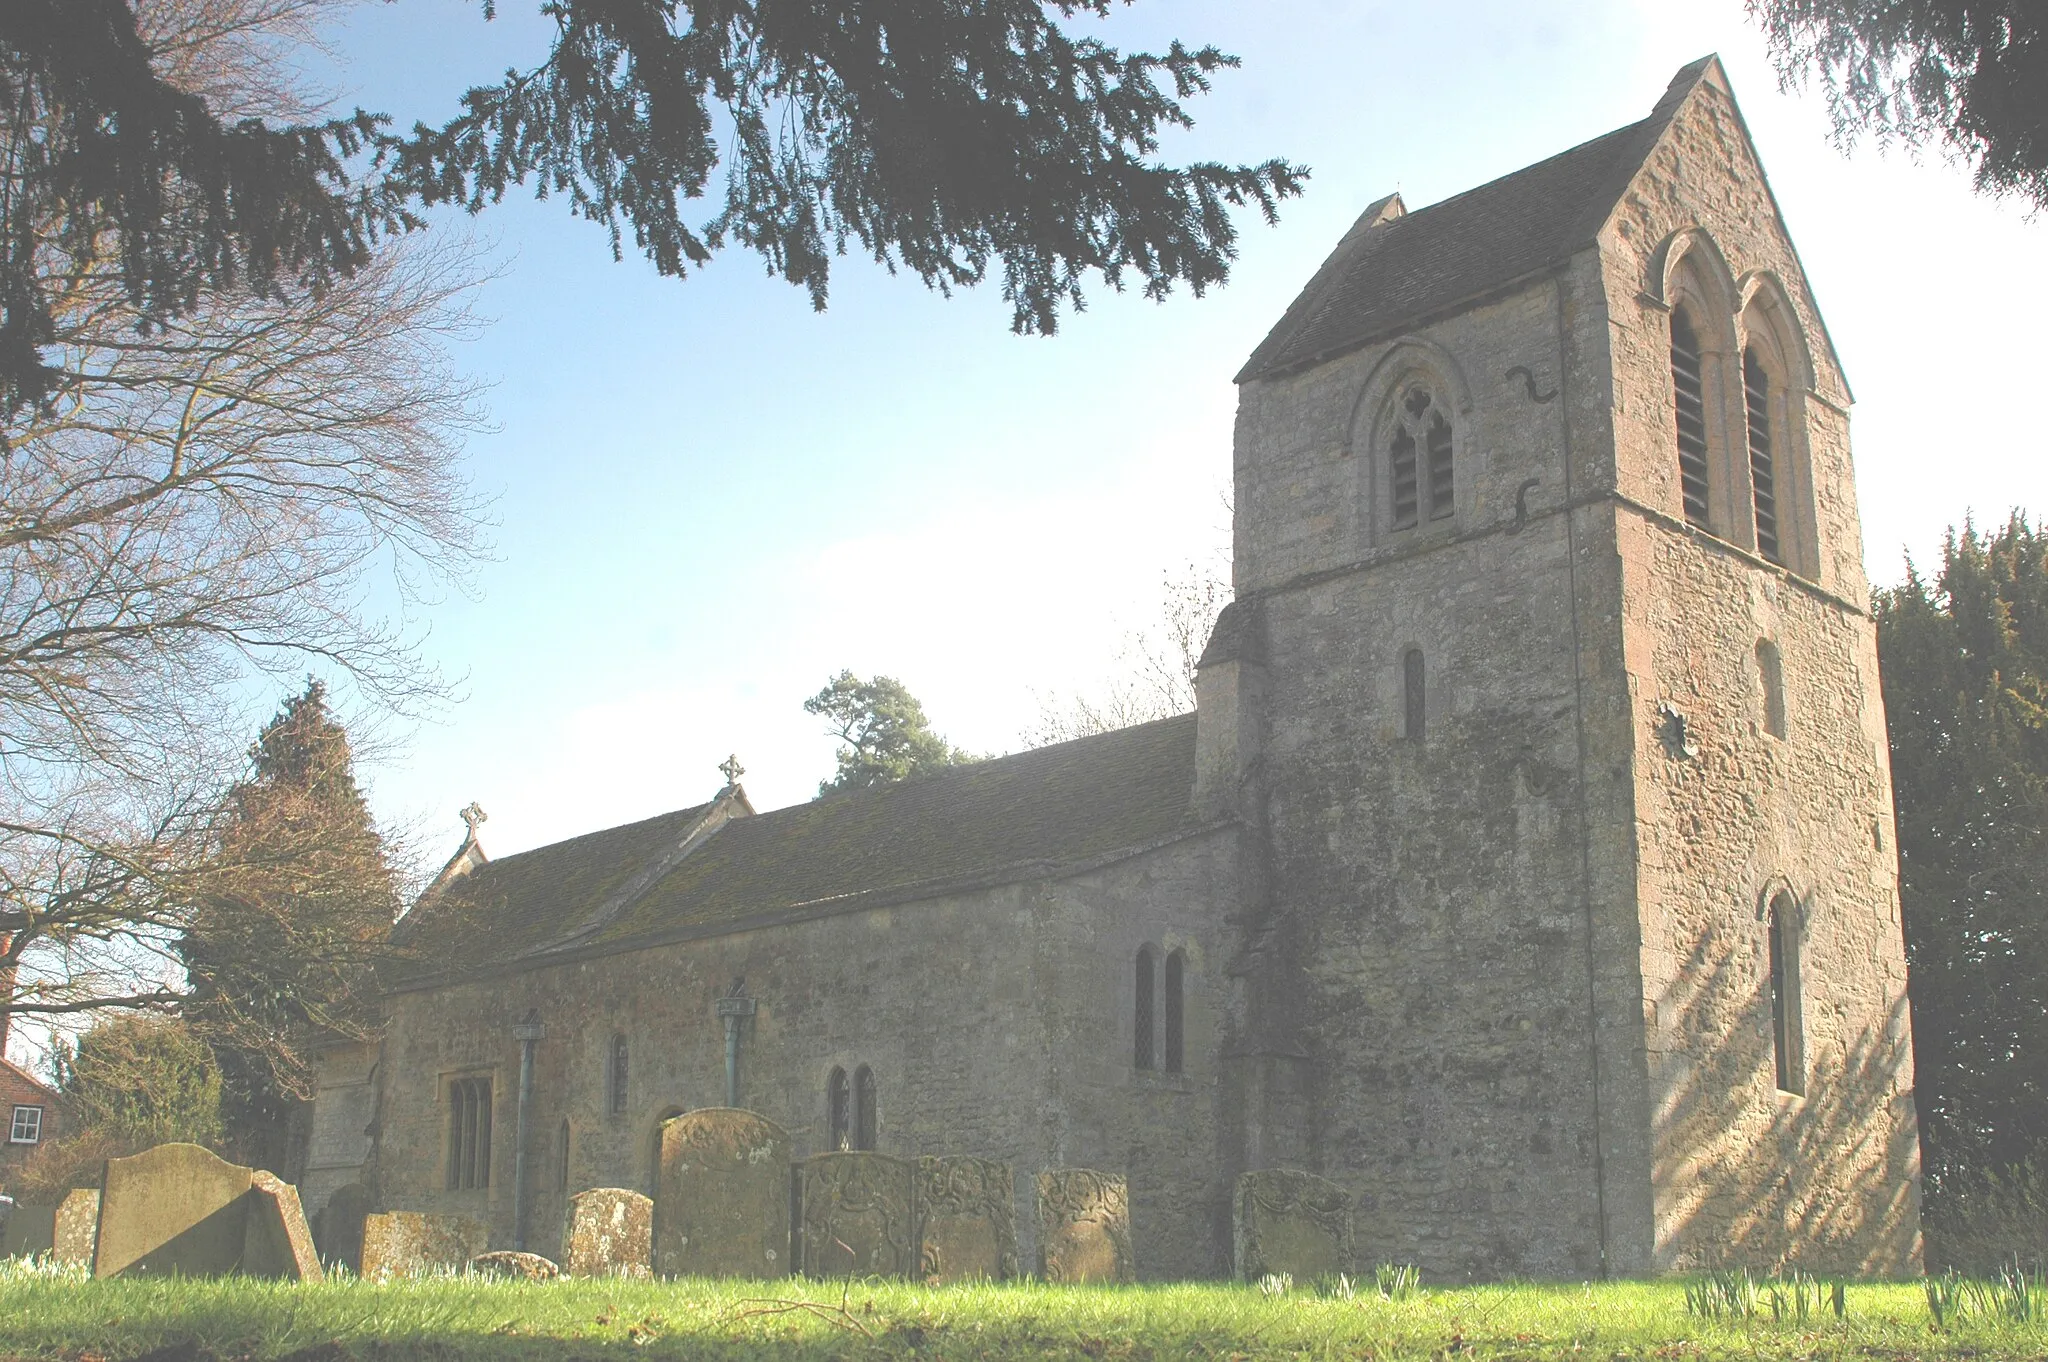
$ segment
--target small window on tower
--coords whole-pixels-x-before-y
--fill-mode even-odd
[[[1804,1095],[1805,1073],[1798,909],[1790,894],[1781,892],[1772,897],[1768,918],[1769,979],[1777,1088],[1789,1094]]]
[[[1454,439],[1451,421],[1430,389],[1417,385],[1406,390],[1398,403],[1395,429],[1388,445],[1391,525],[1396,530],[1413,528],[1425,520],[1447,519],[1455,513]]]
[[[1757,550],[1762,556],[1775,563],[1783,563],[1779,534],[1777,489],[1771,425],[1769,376],[1754,345],[1744,351],[1743,370],[1747,435],[1752,485]]]
[[[1140,947],[1135,958],[1133,1056],[1134,1068],[1148,1070],[1155,1068],[1155,1036],[1154,1023],[1156,1007],[1155,995],[1157,975],[1156,954],[1149,944]]]
[[[1673,310],[1670,323],[1670,360],[1674,386],[1676,435],[1683,511],[1687,522],[1703,528],[1709,526],[1709,464],[1702,354],[1699,337],[1684,307]]]
[[[827,1082],[827,1105],[828,1137],[826,1147],[828,1152],[842,1151],[851,1148],[851,1092],[846,1071],[842,1067],[834,1066],[829,1072]]]
[[[1403,656],[1404,737],[1410,741],[1421,741],[1425,735],[1427,707],[1424,655],[1420,649],[1410,648]]]
[[[1788,730],[1781,658],[1778,647],[1768,640],[1760,640],[1755,648],[1764,702],[1764,725],[1767,732],[1778,738],[1785,738]]]

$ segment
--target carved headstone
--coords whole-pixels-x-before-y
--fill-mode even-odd
[[[56,1205],[53,1219],[51,1253],[54,1262],[90,1267],[96,1246],[102,1193],[98,1188],[72,1190]]]
[[[365,1280],[380,1281],[425,1274],[440,1269],[458,1269],[485,1252],[488,1247],[488,1229],[482,1222],[463,1216],[406,1212],[392,1212],[365,1216],[361,1247],[360,1274]]]
[[[368,1189],[361,1184],[352,1182],[339,1187],[330,1195],[326,1204],[313,1219],[315,1246],[323,1263],[346,1267],[357,1272],[361,1270],[364,1222],[372,1204]]]
[[[772,1277],[789,1273],[791,1161],[788,1136],[782,1127],[752,1111],[712,1107],[676,1117],[662,1125],[653,1229],[655,1271],[663,1276]]]
[[[1271,1274],[1286,1274],[1301,1282],[1352,1269],[1351,1197],[1345,1189],[1314,1174],[1293,1170],[1265,1170],[1243,1173],[1237,1181],[1234,1203],[1234,1258],[1239,1279],[1253,1282]]]
[[[1007,1164],[966,1156],[923,1157],[918,1160],[918,1217],[921,1228],[919,1274],[926,1282],[939,1283],[972,1279],[1009,1280],[1019,1275],[1012,1171]]]
[[[619,1188],[597,1188],[582,1192],[571,1198],[561,1262],[566,1274],[573,1277],[644,1277],[650,1274],[653,1248],[653,1200],[637,1192]]]
[[[255,1170],[230,1163],[198,1145],[175,1143],[156,1147],[131,1157],[110,1159],[105,1170],[93,1275],[176,1273],[189,1276],[231,1273],[241,1264]]]
[[[257,1171],[248,1195],[245,1240],[239,1269],[243,1274],[308,1282],[322,1282],[324,1275],[296,1188],[269,1173]]]
[[[802,1270],[810,1275],[827,1277],[860,1276],[909,1277],[915,1272],[919,1259],[916,1220],[916,1165],[907,1160],[870,1152],[837,1152],[806,1159],[799,1171],[799,1239]]]
[[[1129,1223],[1126,1178],[1085,1169],[1054,1169],[1040,1173],[1037,1178],[1040,1273],[1047,1281],[1062,1283],[1108,1282],[1125,1284],[1136,1280]]]
[[[467,1268],[477,1276],[499,1277],[536,1282],[554,1280],[562,1274],[557,1264],[537,1254],[519,1251],[497,1251],[482,1254],[471,1260]]]

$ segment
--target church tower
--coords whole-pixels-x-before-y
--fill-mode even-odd
[[[1232,1021],[1240,1165],[1310,1167],[1354,1193],[1359,1260],[1412,1260],[1436,1278],[1645,1273],[1725,1264],[1887,1272],[1918,1264],[1917,1141],[1886,733],[1848,443],[1849,390],[1718,59],[1683,69],[1648,119],[1414,213],[1395,196],[1369,207],[1241,372],[1235,453],[1237,597],[1203,665],[1199,790],[1246,829]]]

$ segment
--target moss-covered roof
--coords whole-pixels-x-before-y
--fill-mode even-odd
[[[648,885],[635,885],[636,873],[674,851],[715,807],[698,806],[493,861],[434,895],[407,920],[408,943],[419,965],[441,975],[453,959],[481,967],[541,960],[567,951],[616,950],[669,937],[741,928],[767,919],[935,895],[957,887],[1043,877],[1192,831],[1195,717],[1184,715],[975,764],[954,767],[883,789],[841,795],[726,822]]]

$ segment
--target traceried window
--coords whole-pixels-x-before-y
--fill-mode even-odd
[[[628,1071],[629,1055],[627,1038],[622,1035],[615,1035],[612,1041],[608,1063],[608,1109],[612,1115],[622,1115],[628,1110]]]
[[[1671,364],[1675,396],[1675,424],[1683,509],[1687,522],[1703,528],[1709,526],[1709,461],[1702,353],[1699,337],[1684,307],[1679,307],[1670,314]]]
[[[828,1074],[826,1088],[828,1136],[826,1146],[828,1153],[851,1148],[851,1092],[847,1074],[843,1067],[835,1065]]]
[[[492,1130],[491,1080],[487,1077],[465,1077],[452,1080],[449,1085],[449,1131],[446,1185],[449,1190],[481,1189],[489,1186]]]
[[[1771,899],[1768,918],[1770,984],[1774,1052],[1777,1088],[1796,1095],[1805,1093],[1805,1075],[1798,911],[1790,893],[1780,892]]]
[[[1140,1070],[1152,1070],[1155,1066],[1155,1026],[1157,965],[1154,949],[1149,944],[1140,947],[1135,958],[1134,999],[1133,1065]]]
[[[1164,1071],[1170,1074],[1179,1074],[1184,1070],[1185,1026],[1185,952],[1176,948],[1166,956],[1164,976]]]
[[[855,1150],[872,1151],[877,1147],[878,1121],[876,1083],[872,1069],[866,1063],[857,1067],[853,1077],[853,1112],[852,1145]]]
[[[1403,656],[1403,671],[1404,737],[1411,741],[1420,741],[1425,737],[1426,721],[1426,684],[1424,655],[1419,648],[1409,648]]]
[[[1397,404],[1396,426],[1389,443],[1389,476],[1392,529],[1412,529],[1424,520],[1440,520],[1455,514],[1453,431],[1449,416],[1427,386],[1409,386]]]
[[[9,1141],[14,1144],[38,1144],[41,1138],[44,1108],[36,1105],[14,1105],[12,1113]]]
[[[1754,345],[1744,351],[1743,372],[1747,438],[1754,508],[1757,551],[1770,561],[1782,564],[1778,519],[1778,500],[1771,431],[1769,377]]]

